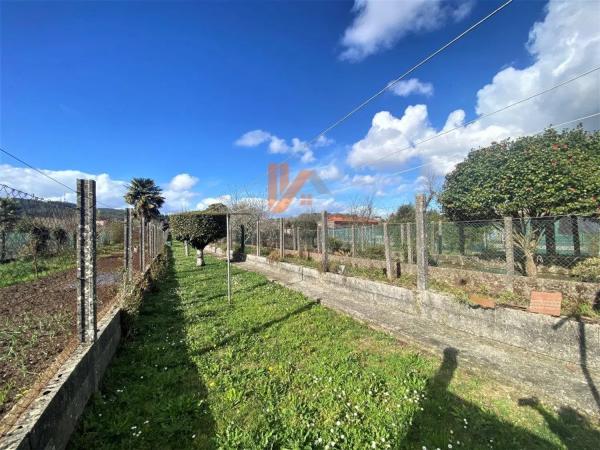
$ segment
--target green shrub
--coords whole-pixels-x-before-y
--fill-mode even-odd
[[[600,282],[600,257],[595,258],[590,258],[580,262],[572,269],[572,275],[578,278],[582,281],[593,282]]]

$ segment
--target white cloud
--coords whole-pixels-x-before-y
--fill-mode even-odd
[[[409,106],[400,118],[386,111],[378,112],[373,118],[371,127],[364,138],[353,145],[346,161],[354,168],[369,166],[381,169],[397,168],[412,158],[419,157],[434,170],[440,173],[448,172],[472,149],[488,145],[494,141],[539,131],[550,124],[557,124],[597,112],[600,104],[600,74],[596,72],[556,90],[491,117],[482,120],[415,147],[415,143],[433,136],[441,131],[449,130],[465,122],[465,111],[459,108],[448,115],[445,125],[438,130],[429,123],[427,107],[423,105]],[[598,65],[600,58],[600,37],[595,19],[600,15],[600,3],[563,2],[553,0],[549,3],[547,14],[543,21],[535,24],[531,30],[528,47],[534,58],[534,63],[523,69],[509,67],[500,71],[489,84],[478,91],[476,108],[477,114],[486,114],[578,75]],[[600,121],[595,121],[596,128],[600,125]]]
[[[426,82],[422,82],[416,78],[412,78],[407,80],[402,80],[395,84],[389,87],[389,90],[396,95],[406,97],[412,94],[421,94],[427,96],[432,96],[434,91],[433,84]]]
[[[235,141],[235,145],[245,147],[254,147],[259,145],[270,140],[271,138],[271,134],[262,130],[258,129],[246,133]]]
[[[226,195],[222,195],[217,197],[208,197],[203,199],[199,202],[197,203],[196,208],[198,210],[202,210],[208,208],[210,205],[218,203],[227,204],[231,201],[231,195],[227,194]]]
[[[198,178],[190,175],[186,173],[181,173],[172,178],[169,184],[169,189],[175,191],[184,191],[190,189],[198,183]]]
[[[269,153],[276,154],[291,154],[299,157],[303,163],[309,163],[315,160],[311,147],[307,142],[295,137],[289,143],[284,139],[265,131],[257,129],[246,133],[235,141],[235,145],[245,147],[257,147],[268,142],[268,147]],[[313,147],[324,147],[332,144],[334,141],[324,136],[320,136],[315,142]]]
[[[317,172],[318,176],[324,181],[336,180],[342,178],[342,173],[340,169],[333,163],[332,163],[318,169]]]
[[[0,179],[3,183],[20,190],[50,200],[61,200],[76,203],[76,194],[70,190],[45,177],[32,169],[12,166],[8,164],[0,164]],[[126,190],[126,182],[112,179],[108,174],[91,174],[76,170],[49,170],[41,169],[43,173],[76,190],[76,179],[96,179],[96,193],[98,202],[111,207],[120,208],[126,206],[123,197]]]
[[[456,21],[463,19],[471,11],[473,1],[414,0],[406,1],[355,0],[353,10],[355,17],[350,27],[346,29],[341,42],[344,48],[341,54],[342,59],[352,61],[359,61],[370,55],[391,47],[408,33],[428,31],[441,27],[449,18]]]

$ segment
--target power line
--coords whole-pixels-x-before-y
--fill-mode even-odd
[[[556,128],[589,119],[595,117],[600,116],[600,111],[592,114],[580,117],[554,125],[550,125],[541,130],[530,135],[533,136],[540,134],[544,132],[549,128]],[[430,162],[411,167],[403,170],[391,173],[381,178],[384,179],[394,176],[410,172],[417,169],[435,164],[432,160]],[[386,207],[380,207],[380,209],[384,209]]]
[[[441,47],[419,62],[370,97],[365,100],[345,115],[319,133],[319,134],[309,141],[309,145],[313,143],[328,132],[346,120],[365,106],[395,85],[408,75],[410,74],[443,51],[451,46],[463,37],[475,29],[480,25],[492,17],[510,4],[514,0],[509,0],[461,33]]]
[[[2,148],[0,148],[0,151],[5,154],[28,167],[36,172],[67,189],[76,194],[77,194],[77,191],[41,170],[36,168],[30,164],[13,154]],[[116,209],[101,202],[97,200],[97,204],[98,204],[106,208],[112,209]]]
[[[506,7],[514,0],[508,0],[493,11],[472,25],[461,33],[410,68],[401,75],[362,102],[345,115],[327,127],[310,140],[305,144],[309,147],[316,142],[328,132],[345,121],[372,101],[377,98],[410,74],[448,48]],[[281,163],[291,160],[291,155],[282,160]]]
[[[36,172],[58,184],[66,188],[75,193],[78,193],[74,189],[52,177],[44,172],[38,169],[11,153],[0,147],[0,151],[21,163],[30,168]]]
[[[358,167],[363,167],[368,166],[401,152],[413,149],[418,145],[428,142],[479,121],[483,119],[504,111],[518,105],[570,83],[600,69],[600,65],[596,67],[563,82],[512,103],[492,112],[484,114],[474,119],[463,124],[441,132],[435,135],[417,142],[411,145],[389,153],[366,164],[362,164]]]

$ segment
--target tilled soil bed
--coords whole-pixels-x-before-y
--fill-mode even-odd
[[[17,284],[0,289],[0,418],[36,383],[38,378],[66,348],[77,342],[76,337],[76,309],[77,287],[76,269],[62,271],[32,282]],[[122,278],[122,268],[123,262],[121,254],[97,258],[97,282],[98,316],[101,317],[115,297]]]

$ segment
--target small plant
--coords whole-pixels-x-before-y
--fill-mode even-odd
[[[281,258],[279,250],[273,250],[268,254],[267,258],[268,262],[273,263],[278,262],[282,259]]]
[[[582,261],[577,264],[571,271],[572,275],[578,278],[582,281],[591,282],[600,282],[600,256],[595,258],[590,258]]]

